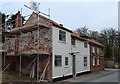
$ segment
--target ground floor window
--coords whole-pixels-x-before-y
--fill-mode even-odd
[[[65,57],[65,66],[68,66],[68,57]]]
[[[55,55],[55,66],[62,66],[62,56],[60,55]]]
[[[93,66],[95,66],[95,58],[93,56]]]
[[[84,66],[87,66],[87,57],[84,57]]]
[[[97,65],[99,65],[99,58],[97,58]]]

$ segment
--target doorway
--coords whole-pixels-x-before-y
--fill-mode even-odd
[[[75,63],[76,57],[77,56],[73,55],[72,62],[73,63],[72,66],[72,71],[74,76],[75,76],[76,70],[75,71],[76,66],[75,68],[76,64]]]

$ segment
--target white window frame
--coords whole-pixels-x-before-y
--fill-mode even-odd
[[[92,47],[92,53],[95,53],[95,47]]]
[[[93,66],[95,66],[95,58],[93,56]]]
[[[54,61],[55,65],[54,63],[55,67],[61,67],[62,65],[62,55],[55,55],[55,60],[54,58],[55,62]],[[57,60],[57,64],[56,66],[56,62]],[[61,63],[58,63],[59,62]]]
[[[84,41],[84,48],[88,48],[88,42],[86,41]]]
[[[66,42],[66,32],[62,30],[59,30],[59,41]],[[65,39],[62,38],[63,36],[64,38]],[[60,38],[61,35],[61,40]]]
[[[101,53],[98,51],[101,49],[97,48],[97,54]]]
[[[66,56],[65,59],[65,66],[68,66],[69,64],[69,58],[67,57]],[[67,59],[66,61],[66,57]],[[67,62],[67,65],[66,63]]]
[[[74,47],[76,44],[76,42],[75,38],[72,37],[71,39],[71,43]],[[74,43],[74,44],[73,45],[73,43]]]
[[[87,64],[88,58],[86,57],[84,57],[84,67],[87,67],[88,62]]]

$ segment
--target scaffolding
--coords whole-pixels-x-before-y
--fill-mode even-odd
[[[50,16],[50,12],[48,15],[49,19],[48,19],[43,16],[39,15],[40,11],[39,13],[35,13],[33,12],[26,23],[23,26],[22,23],[22,17],[20,17],[21,21],[20,23],[19,20],[18,22],[19,17],[15,20],[18,21],[17,24],[15,23],[14,25],[19,25],[19,24],[22,26],[17,26],[17,27],[12,29],[8,31],[7,30],[6,26],[4,31],[5,37],[5,51],[6,53],[4,57],[4,69],[3,73],[11,64],[11,62],[6,68],[6,56],[19,56],[19,76],[23,76],[21,75],[31,66],[32,66],[30,74],[30,77],[34,78],[35,74],[35,66],[37,65],[37,82],[44,81],[47,68],[49,70],[50,68],[49,64],[50,64],[51,47],[52,44],[51,39],[52,39],[51,36],[52,30],[51,32],[52,27],[51,29]],[[40,77],[39,72],[40,66],[39,68],[40,59],[40,55],[42,54],[46,54],[50,57],[48,57],[48,61],[41,76]],[[23,73],[21,69],[22,67],[22,56],[25,55],[36,55],[36,56],[23,71]],[[50,75],[49,71],[48,73],[48,81],[51,78]]]

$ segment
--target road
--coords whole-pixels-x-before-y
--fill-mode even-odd
[[[94,72],[87,74],[86,74],[76,77],[69,79],[61,81],[63,82],[118,82],[118,70],[116,69],[106,69],[103,71]],[[119,72],[119,74],[120,74],[120,73]]]
[[[118,82],[118,70],[111,70],[111,72],[109,73],[104,74],[94,78],[94,77],[84,81],[82,82]]]

